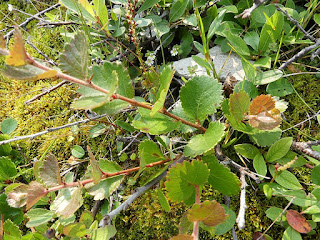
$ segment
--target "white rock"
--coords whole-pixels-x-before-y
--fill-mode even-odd
[[[210,56],[212,57],[215,67],[217,74],[222,69],[220,75],[220,79],[223,80],[228,76],[234,76],[237,80],[242,81],[245,77],[244,71],[242,67],[241,58],[237,54],[233,53],[228,57],[228,55],[221,52],[220,46],[215,46],[209,50]],[[207,75],[206,69],[200,66],[190,57],[188,58],[182,59],[178,61],[173,62],[173,66],[178,74],[185,76],[203,75]],[[193,67],[197,66],[195,73],[191,75],[188,69],[189,66]],[[200,53],[196,55],[204,59],[204,55]]]

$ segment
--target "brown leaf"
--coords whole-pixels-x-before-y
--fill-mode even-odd
[[[253,127],[262,130],[271,130],[280,125],[281,121],[280,111],[277,109],[272,109],[271,111],[267,112],[263,112],[256,115],[251,115],[247,116],[247,119],[249,119],[249,124]]]
[[[6,48],[6,41],[3,35],[0,33],[0,55],[9,55],[9,52]]]
[[[223,222],[227,219],[228,215],[225,214],[225,211],[223,207],[216,201],[215,200],[211,201],[208,200],[199,204],[194,204],[192,208],[188,210],[188,220],[192,222],[198,221],[202,221],[205,225],[213,227],[218,225]]]
[[[254,234],[253,232],[252,238],[253,240],[257,240],[260,236],[260,239],[258,240],[267,240],[265,236],[266,235],[264,235],[260,232],[255,232]]]
[[[10,192],[9,193],[7,199],[8,205],[15,208],[19,208],[24,206],[27,202],[27,198],[29,186],[24,184],[23,184],[16,187]]]
[[[169,239],[172,240],[193,240],[194,239],[193,236],[185,234],[181,235],[178,235],[171,238]]]
[[[38,182],[34,181],[32,181],[29,185],[27,200],[27,210],[29,209],[43,197],[47,194],[45,190],[46,190],[43,185]]]
[[[294,210],[287,210],[287,212],[286,217],[289,224],[293,229],[301,233],[308,233],[312,230],[311,226],[307,220],[302,216],[302,214]]]
[[[58,162],[55,156],[53,155],[48,155],[46,159],[44,160],[43,164],[40,168],[40,174],[39,172],[40,177],[44,184],[48,187],[53,187],[62,184],[62,182],[60,174]]]
[[[250,105],[249,110],[249,114],[252,115],[256,115],[262,112],[266,112],[271,110],[275,108],[275,103],[271,96],[269,95],[264,95],[262,94],[254,99]]]
[[[27,64],[27,56],[25,48],[23,39],[18,27],[16,25],[14,33],[15,37],[14,44],[10,47],[9,52],[10,50],[10,55],[7,56],[5,60],[5,63],[10,66],[23,66]]]

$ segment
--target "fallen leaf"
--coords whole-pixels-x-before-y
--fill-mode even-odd
[[[294,210],[287,210],[287,212],[286,217],[289,224],[293,229],[301,233],[308,233],[312,230],[311,226],[307,220],[302,215],[302,214]]]

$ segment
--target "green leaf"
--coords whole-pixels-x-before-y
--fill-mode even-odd
[[[251,63],[244,59],[241,59],[242,66],[245,73],[246,78],[251,82],[253,82],[257,74],[257,70]],[[241,84],[241,81],[240,82]]]
[[[273,82],[279,79],[283,76],[283,72],[279,70],[270,70],[258,74],[253,81],[254,84],[257,85],[262,85]]]
[[[47,156],[42,165],[40,168],[40,170],[39,175],[43,183],[48,187],[52,187],[62,184],[58,162],[55,156],[51,154]]]
[[[124,170],[115,162],[103,159],[102,158],[99,162],[99,165],[102,171],[106,173],[113,173],[118,172]]]
[[[148,9],[152,7],[159,2],[161,1],[159,0],[147,0],[143,2],[143,3],[137,12],[138,15],[139,13]]]
[[[60,1],[64,6],[81,16],[82,16],[88,20],[94,22],[96,22],[96,20],[92,14],[86,10],[86,8],[82,5],[77,2],[79,1],[71,0],[60,0]]]
[[[199,221],[203,222],[206,226],[209,226],[214,227],[222,223],[226,220],[228,216],[226,215],[223,207],[215,200],[211,201],[207,200],[199,204],[194,204],[191,209],[188,210],[187,216],[189,221],[194,222]]]
[[[200,121],[204,120],[207,114],[213,114],[220,104],[222,100],[222,86],[217,80],[207,76],[197,76],[188,81],[180,90],[180,97],[182,104],[182,106],[187,116],[195,121],[200,120]]]
[[[283,234],[283,235],[282,239],[285,240],[302,240],[301,234],[295,230],[291,227],[289,226],[285,231]]]
[[[207,163],[208,167],[210,170],[210,174],[208,180],[209,184],[214,188],[223,194],[229,196],[238,194],[240,190],[240,185],[241,185],[240,181],[236,175],[231,172],[228,168],[218,162],[218,160],[213,156],[208,155],[208,156],[203,157],[204,162]]]
[[[200,134],[193,136],[187,145],[185,146],[184,153],[185,156],[196,157],[194,156],[200,155],[210,150],[221,140],[224,135],[224,126],[222,123],[216,122],[211,122],[208,128],[204,134]]]
[[[28,227],[35,227],[46,223],[51,220],[54,216],[55,215],[54,212],[44,209],[36,208],[38,209],[32,209],[29,211],[26,214],[29,219],[29,220],[26,225]]]
[[[115,227],[112,225],[108,225],[102,228],[99,228],[94,231],[93,230],[92,236],[92,240],[108,240],[113,237],[115,236],[116,232],[117,232]]]
[[[226,9],[225,9],[223,10],[219,13],[219,14],[212,22],[209,28],[207,35],[207,41],[209,41],[213,36],[223,20],[224,16],[226,12]]]
[[[188,121],[192,121],[186,115],[182,107],[181,102],[182,101],[178,100],[175,105],[174,109],[172,111],[173,114],[179,117]],[[190,126],[183,124],[181,124],[178,130],[184,133],[192,132],[196,130],[196,129]]]
[[[80,223],[84,223],[87,229],[88,228],[89,228],[93,222],[94,220],[92,213],[88,210],[85,210],[81,215],[79,222]]]
[[[271,57],[268,56],[266,57],[261,58],[254,62],[254,66],[257,67],[261,67],[270,69],[271,67],[271,59],[272,61]]]
[[[228,41],[233,47],[237,52],[239,55],[246,56],[250,57],[250,51],[247,45],[244,40],[240,37],[234,34],[230,31],[226,31],[224,34]]]
[[[314,167],[311,172],[311,178],[313,183],[317,185],[320,185],[320,165],[318,165]]]
[[[99,136],[105,133],[107,128],[107,126],[105,124],[101,123],[99,124],[98,124],[94,126],[89,130],[90,136],[92,138],[98,137]]]
[[[63,52],[60,56],[60,68],[65,72],[73,76],[82,80],[88,79],[89,63],[89,54],[88,50],[89,46],[86,35],[82,31],[78,31],[75,36],[71,41],[71,42],[66,44]]]
[[[156,97],[156,101],[151,111],[150,115],[153,116],[154,116],[156,112],[157,112],[163,108],[170,85],[174,72],[171,67],[171,66],[166,65],[168,66],[165,66],[160,75],[160,86]]]
[[[63,234],[69,237],[76,238],[84,237],[87,233],[88,231],[84,223],[71,223],[63,228]]]
[[[5,67],[3,71],[3,75],[7,76],[9,78],[20,80],[38,80],[47,78],[51,78],[55,76],[56,76],[57,72],[56,70],[51,70],[47,71],[34,66],[29,64],[27,64],[23,66],[17,66],[17,67],[5,65]]]
[[[170,206],[167,199],[163,193],[161,189],[158,189],[157,194],[158,192],[158,200],[161,206],[166,212],[170,212],[171,210]]]
[[[168,21],[164,20],[163,19],[160,23],[156,24],[155,23],[154,29],[157,35],[160,37],[169,32],[170,32],[170,29]]]
[[[16,120],[11,118],[8,118],[4,120],[1,123],[1,132],[4,134],[8,134],[8,135],[13,132],[16,128],[17,126],[17,122]]]
[[[65,218],[69,217],[75,213],[81,206],[83,203],[82,193],[82,189],[79,187],[75,187],[71,188],[68,188],[60,190],[54,201],[51,203],[50,210],[55,211],[56,214]]]
[[[260,154],[260,151],[254,146],[250,144],[244,143],[246,144],[239,144],[234,146],[235,149],[238,154],[240,154],[245,157],[250,159],[254,159],[256,155]]]
[[[204,55],[203,45],[200,43],[196,41],[193,41],[193,43],[195,47],[198,51]]]
[[[276,182],[282,186],[288,189],[298,190],[303,188],[296,177],[292,173],[287,170],[283,170],[278,173],[275,179]],[[275,174],[275,167],[274,165],[270,165],[269,168],[269,170],[272,176],[276,175]]]
[[[185,13],[188,3],[188,1],[182,0],[174,0],[170,10],[169,19],[170,22],[173,22],[177,20]]]
[[[134,97],[134,92],[128,72],[120,63],[114,63],[106,62],[101,66],[93,66],[92,70],[93,74],[92,83],[110,92],[106,94],[88,87],[79,86],[78,92],[82,95],[80,99],[74,101],[74,102],[71,106],[78,109],[94,109],[94,111],[100,114],[104,113],[113,114],[122,109],[128,106],[128,103],[118,99],[116,99],[111,102],[109,102],[111,95],[115,92],[123,96],[130,98]]]
[[[146,141],[141,142],[139,146],[139,147],[140,167],[142,168],[148,164],[159,161],[164,160],[165,158],[157,145],[157,144],[150,140],[144,140]]]
[[[269,149],[266,156],[266,161],[269,162],[273,162],[283,157],[287,154],[290,149],[293,139],[292,137],[285,137],[287,138],[283,138],[274,143]]]
[[[103,29],[107,30],[109,21],[108,15],[108,11],[105,2],[105,0],[93,0],[94,6],[95,15],[98,17],[104,27]]]
[[[77,145],[74,145],[71,151],[72,155],[77,158],[81,158],[85,155],[85,151],[84,150],[81,146]]]
[[[21,208],[14,208],[9,206],[7,201],[7,197],[5,193],[1,193],[3,194],[0,194],[0,215],[3,215],[4,219],[4,221],[7,219],[9,219],[13,221],[14,223],[18,225],[21,224],[21,223],[24,218],[24,214]]]
[[[8,156],[12,150],[12,148],[10,144],[2,144],[4,145],[0,145],[0,156]],[[0,141],[7,140],[11,138],[6,134],[0,134]]]
[[[22,235],[22,234],[18,226],[11,221],[12,220],[7,219],[3,224],[2,228],[3,230],[3,240],[17,240],[21,239]]]
[[[0,182],[2,181],[9,180],[17,174],[17,169],[14,163],[7,157],[0,157]]]
[[[269,44],[273,42],[277,42],[280,36],[283,29],[284,19],[282,12],[276,11],[266,22],[263,27],[261,31],[259,43],[259,52],[263,52],[269,49]]]
[[[270,131],[256,130],[252,133],[249,135],[252,141],[257,144],[257,145],[262,147],[269,146],[271,145],[281,137],[282,132],[280,129],[276,128],[276,129]]]
[[[267,174],[267,166],[265,161],[262,155],[261,154],[257,154],[254,158],[253,161],[253,165],[255,170],[259,175],[264,176]],[[260,177],[258,177],[262,180],[264,178]]]
[[[107,198],[116,190],[117,190],[121,183],[124,177],[125,176],[120,175],[119,176],[111,177],[101,180],[98,184],[90,183],[85,185],[86,190],[87,190],[90,195],[94,196],[94,200],[102,200]]]
[[[97,184],[98,184],[102,177],[102,175],[103,175],[98,163],[97,162],[94,155],[91,150],[89,146],[88,144],[87,149],[90,160],[91,168],[91,174],[94,180],[94,183]]]
[[[193,61],[194,61],[199,65],[204,68],[209,72],[211,72],[212,69],[209,63],[204,59],[198,56],[194,55],[192,57]]]
[[[250,46],[256,51],[258,50],[259,42],[259,35],[258,33],[254,31],[249,31],[251,32],[246,33],[244,37],[244,42],[245,40],[246,44]]]
[[[283,209],[276,207],[271,207],[267,209],[265,213],[267,214],[265,215],[273,221],[275,221],[275,219],[277,223],[284,222],[286,221],[286,217],[285,214],[282,214],[283,210]],[[277,219],[277,218],[279,215],[280,217]]]
[[[150,110],[142,108],[139,108],[137,112],[141,113],[134,118],[132,125],[143,132],[149,133],[155,135],[157,135],[170,132],[178,128],[181,123],[182,122],[176,122],[174,121],[169,117],[165,115],[161,114],[157,112],[152,118],[150,115]]]
[[[291,84],[287,79],[283,78],[282,78],[278,80],[269,84],[268,85],[266,89],[267,92],[273,96],[277,96],[282,97],[290,94],[294,92],[293,86]]]
[[[236,222],[236,216],[235,212],[228,207],[224,205],[220,205],[224,208],[225,212],[225,214],[229,216],[228,217],[225,222],[221,223],[220,224],[216,226],[215,234],[219,236],[224,234],[231,230]]]
[[[168,192],[167,194],[170,200],[177,202],[181,202],[182,201],[189,205],[193,203],[195,198],[195,189],[194,185],[202,185],[206,182],[208,177],[209,171],[206,165],[201,161],[193,160],[191,163],[186,161],[173,167],[169,170],[167,180],[165,185]]]
[[[238,93],[238,92],[242,91],[246,92],[249,96],[251,99],[255,98],[259,95],[258,91],[256,87],[252,82],[245,80],[238,82],[234,88],[234,92]]]
[[[313,17],[314,21],[320,26],[320,14],[314,14]]]
[[[231,94],[230,97],[229,101],[230,111],[231,115],[233,116],[235,120],[239,122],[243,120],[249,109],[250,103],[250,99],[247,93],[243,91],[239,91],[241,92]]]

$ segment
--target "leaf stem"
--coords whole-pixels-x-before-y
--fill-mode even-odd
[[[61,73],[62,72],[57,72],[57,77],[64,79],[70,82],[71,82],[91,88],[106,94],[109,94],[109,91],[103,88],[96,85],[90,81],[90,82],[73,77],[67,74]],[[203,134],[206,130],[205,128],[198,124],[193,123],[179,117],[169,112],[165,109],[163,109],[159,111],[159,112],[165,115],[178,121],[180,121],[184,124],[190,126],[199,130],[203,132]],[[145,103],[142,103],[130,98],[128,98],[118,94],[113,94],[112,97],[114,99],[119,99],[129,103],[133,106],[135,106],[145,108],[151,110],[152,106]],[[53,69],[40,63],[29,57],[28,62],[32,65],[39,68],[48,71]]]
[[[50,188],[46,189],[43,193],[44,195],[49,193],[50,192],[57,191],[66,188],[76,187],[80,185],[81,186],[91,183],[95,180],[93,179],[88,179],[80,181],[64,184]],[[103,172],[103,176],[102,179],[104,179],[120,175],[126,175],[132,172],[137,171],[141,169],[141,167],[136,167],[134,168],[133,168],[116,172],[112,173],[107,173]],[[171,161],[171,159],[167,159],[148,164],[144,167],[152,167],[163,164],[167,162]]]
[[[195,221],[193,227],[193,231],[192,235],[194,240],[198,240],[199,234],[199,221]],[[195,200],[195,204],[200,204],[200,190],[199,185],[196,185],[195,187],[196,193]]]

